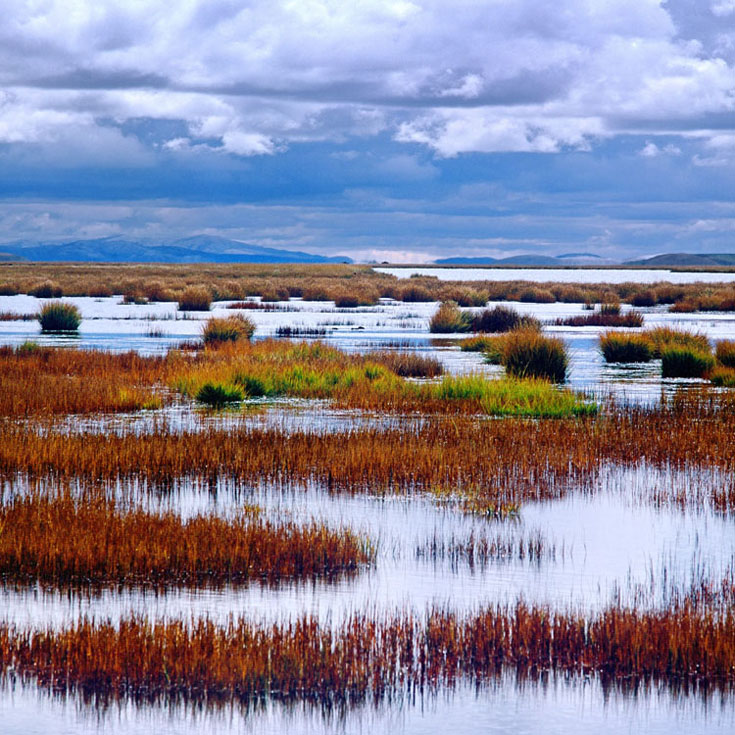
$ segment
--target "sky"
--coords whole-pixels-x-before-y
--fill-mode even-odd
[[[617,260],[670,252],[735,252],[735,0],[132,0],[4,0],[0,37],[0,243],[21,240],[46,242],[114,236],[160,242],[199,233],[219,235],[258,245],[353,257],[362,261],[423,262],[442,257],[590,253]]]

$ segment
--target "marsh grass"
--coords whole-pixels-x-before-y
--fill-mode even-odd
[[[392,372],[401,377],[422,378],[433,378],[444,374],[444,367],[440,360],[434,358],[403,351],[383,350],[368,352],[363,356],[367,361],[376,363],[388,368]]]
[[[209,311],[211,306],[212,298],[211,292],[206,288],[202,286],[190,286],[183,291],[178,300],[178,309],[182,311]]]
[[[41,331],[47,333],[54,333],[77,332],[82,320],[81,315],[77,307],[73,304],[62,302],[48,302],[42,306],[37,316],[37,318],[41,326]]]
[[[250,340],[255,332],[256,327],[252,320],[242,315],[234,315],[224,318],[212,318],[207,321],[202,331],[202,339],[205,344],[212,345],[217,345],[226,342],[236,342],[240,340]]]
[[[706,335],[685,330],[668,327],[659,327],[642,332],[643,337],[650,344],[654,358],[661,358],[664,351],[671,348],[682,348],[704,353],[711,353],[711,345]]]
[[[721,340],[716,344],[715,356],[718,363],[723,366],[729,368],[735,368],[735,340]]]
[[[213,408],[221,408],[231,404],[240,403],[244,397],[243,393],[238,387],[207,382],[198,389],[196,396],[196,400]]]
[[[613,606],[592,615],[518,603],[514,605],[495,605],[466,614],[434,607],[422,613],[400,612],[389,614],[352,613],[342,624],[323,623],[306,615],[281,624],[259,625],[242,618],[219,625],[208,619],[155,621],[141,615],[124,618],[117,624],[82,619],[57,630],[41,630],[0,623],[0,673],[35,678],[39,685],[60,694],[77,691],[105,700],[183,701],[204,702],[264,699],[320,702],[327,707],[345,703],[392,701],[415,692],[455,686],[461,681],[480,685],[511,671],[520,680],[545,676],[548,672],[581,679],[596,672],[609,684],[633,689],[652,682],[679,690],[685,683],[729,690],[735,677],[735,616],[726,610],[710,612],[688,604],[675,605],[665,611],[644,612]]]
[[[450,301],[441,303],[436,312],[429,321],[429,331],[433,333],[458,333],[470,331],[472,315],[467,312],[462,312],[456,302]]]
[[[556,559],[556,548],[554,544],[549,544],[540,532],[515,536],[499,533],[493,536],[484,531],[473,531],[463,537],[453,535],[447,538],[442,535],[435,533],[416,547],[416,558],[430,560],[434,562],[446,561],[456,568],[465,563],[471,570],[476,566],[483,568],[491,563],[515,560],[537,562]]]
[[[539,321],[533,317],[522,315],[511,307],[499,305],[491,309],[486,309],[472,316],[470,324],[471,331],[483,333],[502,333],[520,329],[524,329],[540,331],[541,325]]]
[[[271,295],[301,297],[307,300],[330,301],[344,293],[377,291],[378,295],[410,303],[454,300],[463,305],[479,306],[489,301],[521,301],[548,303],[552,301],[572,303],[646,300],[647,304],[654,293],[658,304],[672,304],[674,310],[735,310],[735,289],[726,283],[676,285],[666,282],[651,284],[586,284],[548,283],[541,287],[536,283],[525,281],[440,281],[436,278],[422,277],[400,280],[374,271],[368,266],[347,265],[253,264],[114,264],[0,263],[0,294],[30,293],[45,281],[50,281],[67,296],[108,296],[112,294],[138,294],[150,300],[177,301],[188,287],[206,288],[218,300],[240,300],[247,296]],[[49,297],[61,296],[58,290],[52,290]]]
[[[581,327],[589,326],[639,328],[643,326],[644,318],[640,312],[630,310],[624,313],[620,313],[619,308],[612,308],[608,305],[602,305],[601,309],[584,315],[569,317],[555,320],[555,324],[561,326]]]
[[[709,378],[713,385],[718,387],[735,388],[735,369],[729,367],[717,366],[709,373]]]
[[[543,336],[535,330],[518,330],[505,336],[502,345],[502,353],[501,362],[509,375],[519,378],[539,378],[561,383],[565,381],[568,363],[565,344],[562,339]]]
[[[243,583],[258,579],[274,582],[284,579],[313,578],[354,572],[372,560],[373,551],[367,540],[347,531],[333,531],[318,523],[272,522],[261,517],[257,508],[247,508],[230,520],[213,515],[198,515],[184,521],[174,512],[151,513],[135,507],[127,508],[102,497],[73,498],[63,493],[52,497],[33,495],[13,498],[0,507],[0,578],[7,582],[36,583],[57,587],[103,585],[199,586],[205,584]]]
[[[616,332],[610,332],[600,335],[600,349],[606,362],[611,363],[643,363],[650,362],[653,358],[653,351],[650,343],[643,334],[623,334]]]
[[[669,347],[662,352],[662,377],[667,378],[706,378],[715,366],[715,358],[709,353],[681,347]]]

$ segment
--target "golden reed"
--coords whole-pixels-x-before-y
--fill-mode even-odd
[[[174,512],[150,513],[139,508],[123,509],[111,500],[98,497],[75,499],[63,494],[55,497],[33,495],[15,497],[0,508],[0,577],[6,581],[34,582],[61,587],[85,584],[99,585],[142,584],[158,586],[242,583],[255,579],[277,582],[283,579],[299,579],[338,575],[355,572],[371,560],[374,551],[366,540],[347,530],[334,531],[314,521],[301,525],[291,522],[274,522],[261,518],[257,509],[250,508],[229,519],[206,514],[183,520]]]
[[[422,422],[391,429],[361,428],[333,434],[237,426],[225,429],[210,427],[194,432],[180,432],[157,426],[147,433],[118,435],[80,434],[45,431],[5,422],[0,443],[0,479],[11,482],[18,478],[65,483],[77,482],[114,484],[121,479],[135,479],[158,489],[175,488],[180,482],[270,484],[292,486],[315,482],[331,492],[430,492],[441,498],[453,495],[486,501],[497,508],[535,500],[559,498],[574,489],[593,489],[604,466],[637,467],[643,465],[662,469],[722,471],[719,482],[709,482],[698,502],[710,503],[724,511],[735,505],[735,453],[732,440],[735,430],[735,412],[725,404],[704,399],[654,410],[629,408],[586,419],[531,420],[510,418],[495,420],[425,418]],[[692,498],[675,496],[668,499],[687,504]]]
[[[731,609],[703,611],[688,603],[660,612],[641,612],[615,607],[587,616],[519,603],[513,607],[497,606],[465,615],[434,608],[421,615],[402,613],[382,616],[355,613],[342,625],[323,624],[307,616],[283,624],[259,625],[239,618],[221,626],[207,619],[154,621],[143,616],[129,617],[116,625],[84,619],[58,630],[41,631],[0,623],[0,670],[4,676],[34,678],[40,685],[61,693],[76,691],[105,698],[197,700],[247,700],[264,697],[286,700],[309,700],[327,704],[384,698],[463,682],[483,683],[509,670],[524,678],[554,672],[576,675],[598,674],[611,684],[630,687],[640,682],[653,681],[673,686],[704,684],[730,688],[735,681],[735,616]]]

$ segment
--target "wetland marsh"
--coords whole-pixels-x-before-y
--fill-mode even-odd
[[[166,731],[305,732],[421,732],[450,726],[457,732],[728,732],[735,728],[735,532],[735,393],[704,378],[662,378],[662,361],[606,362],[601,349],[608,327],[564,324],[600,308],[583,301],[490,301],[458,308],[473,316],[500,303],[540,322],[540,334],[562,340],[567,356],[563,385],[505,376],[487,353],[461,350],[468,333],[432,334],[428,326],[442,299],[407,301],[381,294],[385,280],[399,297],[405,280],[420,284],[433,296],[431,279],[399,279],[359,270],[360,290],[374,277],[375,303],[346,307],[317,296],[314,280],[345,277],[345,266],[275,274],[260,266],[229,277],[229,294],[201,312],[181,309],[161,276],[139,267],[130,292],[142,295],[72,295],[74,270],[48,272],[83,317],[77,334],[43,334],[33,319],[0,320],[1,421],[0,601],[0,711],[11,732],[39,732],[61,721],[70,733]],[[710,349],[735,335],[735,311],[671,310],[671,303],[635,306],[623,297],[621,311],[642,313],[643,328],[611,330],[624,335],[663,327],[702,335]],[[251,319],[255,332],[232,344],[201,345],[206,321],[235,314]],[[47,299],[20,293],[0,297],[0,312],[33,315]],[[568,270],[578,294],[610,296],[593,272]],[[205,385],[237,391],[222,409],[204,405]],[[17,266],[2,272],[1,282],[23,287]],[[722,305],[730,285],[706,276]],[[275,293],[261,295],[248,293],[262,280]],[[165,274],[183,285],[186,267]],[[681,284],[655,284],[657,294]],[[301,296],[288,296],[302,278]]]

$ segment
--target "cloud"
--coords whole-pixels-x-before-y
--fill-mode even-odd
[[[91,115],[94,119],[169,118],[184,121],[192,136],[212,137],[211,144],[235,155],[270,155],[305,140],[338,140],[350,135],[375,135],[392,128],[398,141],[425,144],[444,156],[476,151],[556,152],[568,147],[583,148],[603,132],[621,133],[642,119],[657,119],[663,132],[680,119],[734,111],[735,71],[730,60],[720,53],[726,44],[713,28],[733,12],[733,0],[714,0],[705,14],[688,0],[608,0],[602,4],[579,0],[498,0],[490,4],[463,0],[366,0],[360,3],[332,3],[325,0],[171,0],[121,4],[112,0],[53,0],[40,4],[8,0],[0,33],[0,80],[27,113],[13,136],[28,140],[53,116]],[[683,35],[685,28],[699,28],[701,39]]]

